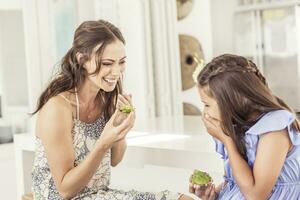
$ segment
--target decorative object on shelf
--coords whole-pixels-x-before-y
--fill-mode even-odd
[[[192,74],[194,82],[197,83],[197,77],[200,72],[204,66],[204,60],[200,58],[199,58],[197,54],[194,54],[193,57],[194,60],[197,64],[197,66],[193,73],[193,76]]]
[[[276,3],[280,3],[276,5],[278,5],[282,3],[286,5],[289,1],[292,3],[290,4],[299,4],[299,2],[297,2],[297,0],[237,0],[237,3],[235,3],[239,6],[245,7],[252,6],[263,5],[264,7],[269,5],[272,6],[272,4]]]
[[[203,61],[204,57],[201,45],[197,39],[192,36],[188,35],[185,35],[181,34],[180,36],[179,34],[180,46],[181,67],[182,88],[182,90],[186,90],[191,88],[195,86],[195,83],[193,78],[193,74],[198,65],[198,61],[199,62]]]
[[[185,102],[183,102],[184,111],[184,115],[201,115],[201,112],[199,108],[189,103]]]
[[[177,0],[177,19],[180,20],[186,17],[192,10],[194,4],[194,0]]]
[[[179,34],[180,46],[181,70],[181,75],[183,95],[183,105],[184,115],[201,115],[201,106],[198,105],[197,93],[195,78],[202,68],[204,63],[204,57],[202,48],[200,42],[194,37],[189,35]]]

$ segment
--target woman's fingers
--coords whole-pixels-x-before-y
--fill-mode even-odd
[[[119,94],[118,96],[118,100],[119,100],[125,105],[132,105],[129,103],[131,102],[127,100],[124,96]]]
[[[125,106],[126,104],[120,100],[118,98],[117,105],[117,109],[119,109]]]
[[[113,123],[115,119],[118,114],[118,113],[119,112],[117,108],[109,120],[109,122]]]
[[[133,128],[129,126],[129,127],[126,128],[123,132],[118,135],[118,140],[124,139],[129,132],[129,131]]]
[[[120,125],[116,127],[118,132],[118,133],[122,133],[124,131],[129,127],[132,128],[134,124],[134,112],[130,112],[132,113],[129,113],[127,117],[124,119]]]
[[[130,94],[128,95],[123,95],[125,99],[126,97],[126,100],[130,103],[128,104],[133,105],[132,102],[132,95]]]

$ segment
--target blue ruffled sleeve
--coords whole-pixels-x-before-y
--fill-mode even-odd
[[[260,136],[266,133],[283,130],[283,129],[287,129],[289,136],[289,137],[291,141],[294,146],[300,145],[300,135],[296,130],[292,129],[291,125],[296,119],[295,115],[292,113],[286,110],[275,110],[277,111],[272,111],[267,113],[249,129],[246,132],[245,139],[247,150],[247,155],[249,164],[252,165],[255,159],[255,157],[257,146],[259,139]]]
[[[286,128],[287,128],[289,135],[290,138],[293,145],[300,145],[300,134],[296,131],[291,128],[291,124],[296,120],[296,118],[294,114],[286,110],[277,110],[275,111],[271,111],[266,114],[255,124],[246,132],[246,136],[247,134],[254,135],[261,135],[270,132],[282,130]]]
[[[215,138],[213,138],[215,142],[215,148],[216,152],[220,154],[224,160],[227,159],[227,155],[225,151],[225,147],[223,143],[217,139]]]

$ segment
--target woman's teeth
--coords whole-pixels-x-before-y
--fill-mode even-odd
[[[117,81],[117,79],[113,79],[103,78],[106,82],[111,83],[116,83]]]

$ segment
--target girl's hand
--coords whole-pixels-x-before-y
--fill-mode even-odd
[[[110,119],[106,124],[103,131],[102,132],[100,137],[98,140],[99,145],[107,149],[111,148],[113,145],[115,143],[125,138],[127,134],[133,126],[134,124],[135,119],[135,115],[134,112],[129,113],[123,121],[117,126],[116,126],[113,124],[117,116],[120,111],[117,108],[115,112]]]
[[[203,113],[202,119],[206,128],[208,133],[212,136],[216,138],[222,142],[228,138],[229,138],[223,131],[221,127],[221,122],[218,120],[214,118],[213,118],[206,113]]]
[[[195,194],[195,195],[203,200],[215,200],[217,196],[217,192],[216,192],[214,184],[209,184],[201,186],[199,185],[194,184],[190,182],[189,187],[189,192]]]

